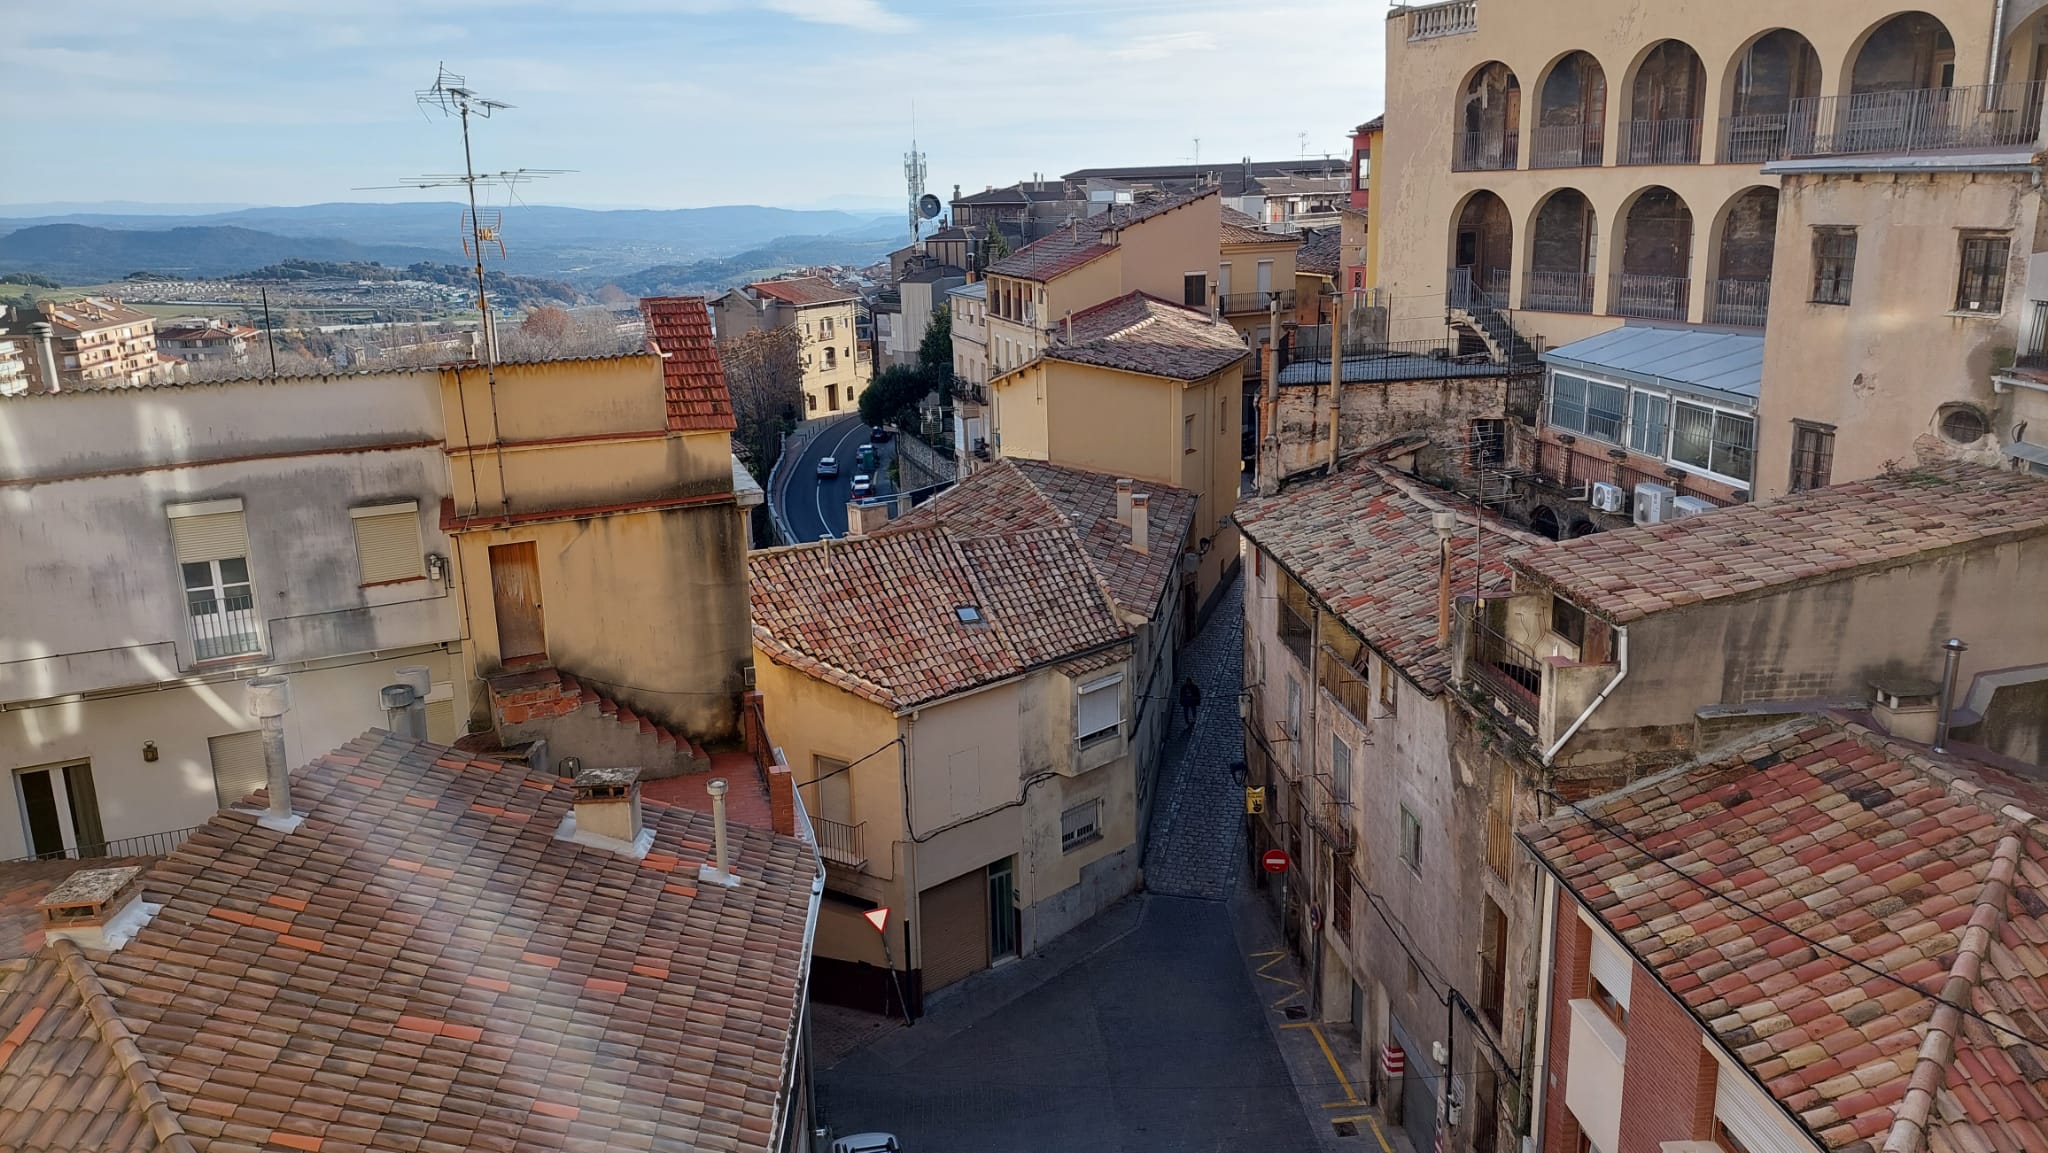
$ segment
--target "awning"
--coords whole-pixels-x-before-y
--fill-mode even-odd
[[[1541,358],[1553,367],[1691,394],[1720,403],[1755,410],[1761,392],[1764,337],[1760,334],[1736,333],[1704,329],[1627,325],[1544,352]]]

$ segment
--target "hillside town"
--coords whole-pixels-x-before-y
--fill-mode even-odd
[[[915,144],[901,244],[865,263],[790,261],[691,293],[509,295],[472,207],[461,265],[437,284],[310,264],[263,284],[168,278],[34,292],[0,312],[0,746],[15,804],[0,820],[0,1149],[37,1153],[333,1153],[614,1149],[746,1153],[1236,1149],[1400,1153],[2043,1153],[2048,1124],[2048,1],[1943,0],[1904,14],[1859,0],[1787,5],[1445,0],[1386,12],[1383,106],[1345,109],[1351,132],[1289,158],[1038,169],[1063,157],[1018,150],[1014,183],[929,191]],[[446,73],[433,91],[480,134],[488,104]]]

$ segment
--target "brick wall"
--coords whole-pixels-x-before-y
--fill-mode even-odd
[[[1618,1153],[1659,1153],[1665,1141],[1710,1139],[1714,1102],[1715,1062],[1702,1044],[1699,1026],[1645,969],[1635,966],[1627,1024],[1627,1056]]]
[[[1406,434],[1427,436],[1431,445],[1418,455],[1417,470],[1426,477],[1453,480],[1462,475],[1470,420],[1509,418],[1515,381],[1501,376],[1478,376],[1469,378],[1355,382],[1344,385],[1339,424],[1340,452],[1346,456]],[[1279,387],[1275,423],[1281,444],[1281,473],[1286,476],[1324,464],[1328,449],[1328,381],[1313,385],[1290,385]]]
[[[1548,1010],[1550,1019],[1544,1075],[1544,1116],[1541,1150],[1545,1153],[1577,1153],[1580,1129],[1564,1103],[1570,1031],[1570,1001],[1586,995],[1590,931],[1579,918],[1577,904],[1561,891],[1556,914],[1551,992]]]

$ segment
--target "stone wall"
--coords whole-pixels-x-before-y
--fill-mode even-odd
[[[912,491],[954,481],[957,477],[957,463],[951,456],[907,433],[899,433],[896,439],[896,458],[899,463],[898,491]]]

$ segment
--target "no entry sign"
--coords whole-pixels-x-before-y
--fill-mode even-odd
[[[1275,848],[1267,851],[1262,855],[1261,864],[1265,871],[1276,874],[1285,872],[1290,866],[1291,862],[1287,853],[1283,850]]]

